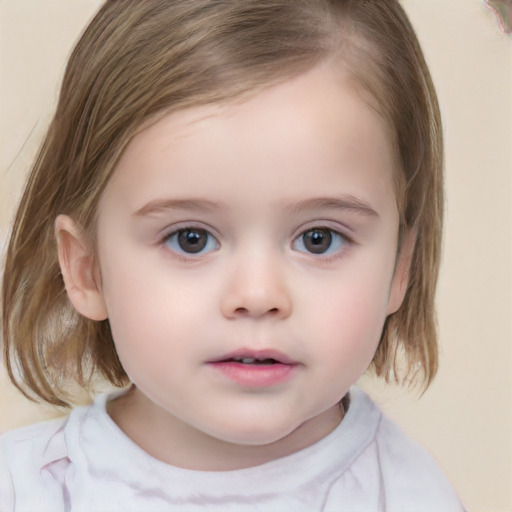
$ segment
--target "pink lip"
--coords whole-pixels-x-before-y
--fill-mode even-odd
[[[291,359],[283,353],[273,350],[260,350],[256,351],[248,349],[239,349],[207,363],[207,364],[228,379],[241,386],[248,387],[267,387],[276,385],[289,380],[296,371],[299,363]],[[243,363],[237,360],[246,358],[262,360],[271,359],[275,362],[271,364],[251,364]]]
[[[252,358],[261,360],[268,359],[272,359],[279,363],[287,365],[296,365],[298,363],[279,351],[270,349],[254,350],[242,348],[221,356],[209,362],[212,363],[223,362],[232,359]]]

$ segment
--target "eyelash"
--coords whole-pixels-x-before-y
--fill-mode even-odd
[[[336,230],[326,226],[316,225],[305,230],[301,231],[299,235],[293,238],[291,246],[294,251],[301,253],[326,262],[337,259],[342,256],[354,241],[346,235]],[[184,261],[193,261],[205,256],[219,249],[220,243],[215,235],[212,234],[208,228],[185,225],[184,226],[174,230],[166,234],[161,238],[161,244],[173,253],[174,256]],[[189,236],[195,234],[206,235],[207,239],[204,244],[199,246],[198,252],[188,252],[181,246],[179,238],[181,236],[186,237],[188,233]],[[315,232],[324,236],[328,235],[328,247],[322,252],[316,252],[309,250],[306,246],[305,241],[315,244],[314,237]],[[333,244],[338,246],[333,252],[332,248]],[[309,240],[304,239],[309,234]],[[172,241],[174,247],[169,246]],[[194,237],[188,239],[192,242]],[[208,252],[203,252],[206,247]],[[195,237],[196,242],[198,237]]]
[[[342,256],[346,251],[350,245],[354,243],[352,239],[336,230],[325,226],[313,226],[301,232],[298,236],[293,239],[292,248],[297,251],[316,258],[320,259],[325,262],[332,261]],[[315,233],[321,233],[323,236],[328,235],[328,247],[322,252],[316,252],[309,250],[305,247],[305,237],[309,234],[309,241],[314,241],[313,235]],[[300,243],[307,250],[302,250],[295,247]],[[336,246],[333,250],[333,245]]]
[[[202,251],[209,246],[211,247],[207,254],[216,250],[219,248],[220,244],[216,237],[207,229],[205,228],[193,226],[184,226],[169,233],[164,236],[161,243],[165,246],[178,258],[186,261],[193,260],[205,255],[206,254]],[[179,246],[180,242],[179,239],[180,235],[187,236],[187,232],[189,236],[194,234],[207,235],[207,239],[204,245],[196,252],[187,252],[181,247],[171,247],[169,242],[176,242]],[[210,246],[214,244],[214,249]],[[188,240],[192,241],[192,237]]]

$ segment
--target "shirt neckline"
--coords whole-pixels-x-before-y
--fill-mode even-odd
[[[292,491],[323,475],[342,474],[375,437],[381,413],[363,391],[353,385],[350,391],[351,402],[345,417],[333,431],[313,445],[287,456],[257,466],[231,471],[202,471],[185,469],[167,464],[149,455],[136,444],[115,424],[106,411],[106,404],[116,394],[99,394],[92,406],[76,409],[71,413],[65,432],[68,455],[77,473],[91,471],[105,475],[113,474],[132,482],[142,481],[149,486],[162,486],[169,482],[176,483],[172,490],[173,498],[178,493],[184,497],[197,493],[198,489],[210,496],[219,497],[226,495],[227,487],[246,496],[259,495],[263,492],[267,493]],[[122,476],[118,474],[122,467]],[[87,477],[82,475],[85,483]]]

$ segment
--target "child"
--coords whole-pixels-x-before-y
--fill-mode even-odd
[[[99,395],[92,406],[75,408],[68,417],[9,432],[1,438],[0,507],[1,511],[190,511],[195,510],[462,511],[458,498],[432,459],[387,419],[354,383],[369,366],[384,379],[421,377],[426,387],[436,373],[437,359],[433,299],[438,267],[442,214],[442,144],[438,106],[428,71],[407,17],[396,0],[151,0],[108,0],[90,24],[70,58],[55,116],[28,181],[12,230],[3,279],[3,336],[5,361],[12,380],[25,394],[59,406],[70,406],[69,382],[90,389],[98,376],[121,388],[117,393]]]

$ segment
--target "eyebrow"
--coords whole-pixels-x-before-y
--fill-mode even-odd
[[[154,214],[164,213],[170,210],[186,210],[203,213],[209,213],[221,209],[221,205],[211,201],[203,199],[158,199],[148,203],[144,206],[135,212],[134,216],[148,216]]]
[[[311,198],[287,205],[285,208],[285,212],[290,215],[297,214],[317,209],[332,209],[350,211],[364,216],[373,217],[379,217],[377,211],[364,201],[354,196],[347,195],[340,197],[327,197]],[[218,203],[204,199],[158,199],[148,203],[144,206],[135,212],[134,216],[149,216],[153,214],[165,213],[170,210],[186,210],[194,212],[209,213],[222,209],[222,205]]]
[[[285,210],[290,214],[295,214],[310,210],[321,209],[332,209],[350,211],[364,216],[373,217],[379,217],[377,211],[366,202],[352,195],[348,195],[340,197],[323,197],[307,199],[290,205]]]

